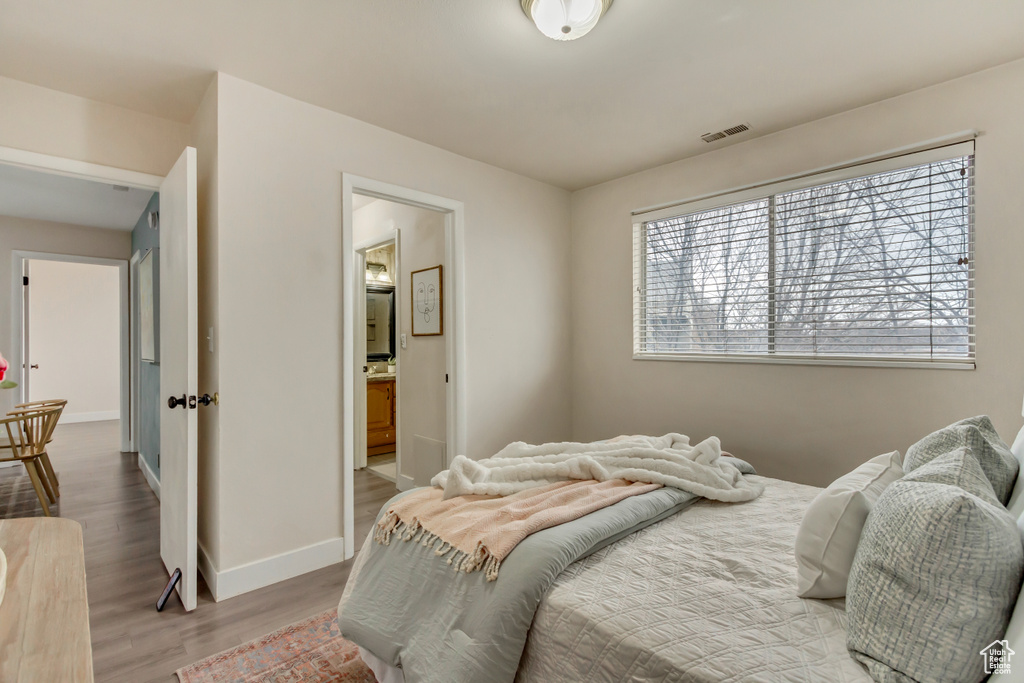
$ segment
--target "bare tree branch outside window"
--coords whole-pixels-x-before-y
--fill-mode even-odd
[[[651,222],[644,224],[641,350],[652,353],[687,354],[772,354],[789,356],[954,359],[973,358],[971,232],[973,157],[962,157],[779,194],[772,197]]]

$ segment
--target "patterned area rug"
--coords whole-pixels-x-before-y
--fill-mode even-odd
[[[205,659],[176,671],[180,683],[376,683],[374,676],[359,657],[356,645],[340,637],[335,610],[330,610],[279,630],[261,638]]]

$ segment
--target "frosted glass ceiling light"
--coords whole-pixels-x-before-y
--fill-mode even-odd
[[[612,0],[521,0],[523,10],[534,22],[539,30],[547,37],[557,40],[572,40],[582,37],[593,29],[612,3]]]

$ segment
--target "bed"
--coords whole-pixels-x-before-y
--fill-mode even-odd
[[[765,486],[763,495],[752,501],[735,505],[700,499],[680,511],[566,566],[541,598],[528,633],[515,679],[519,683],[559,683],[635,681],[705,683],[732,681],[867,682],[874,680],[847,650],[847,616],[843,599],[819,600],[797,598],[794,541],[804,510],[822,489],[749,474]],[[363,657],[381,683],[414,683],[415,678],[361,647]],[[1024,647],[1024,609],[1016,608],[1006,635],[1010,648]],[[1008,509],[1024,503],[1024,482],[1018,477]],[[1024,453],[1024,429],[1012,448],[1018,461]],[[1001,680],[1022,680],[1005,675]],[[1017,526],[1024,529],[1024,516]]]
[[[568,567],[556,580],[537,610],[516,680],[525,683],[649,681],[731,681],[735,680],[860,682],[872,680],[846,650],[844,601],[803,600],[796,596],[793,544],[802,511],[820,489],[779,480],[759,478],[766,483],[765,491],[757,500],[733,506],[702,499],[685,511],[642,530]]]

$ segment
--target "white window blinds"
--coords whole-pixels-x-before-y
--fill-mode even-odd
[[[785,182],[674,208],[636,223],[634,238],[634,353],[639,357],[712,357],[789,360],[814,359],[838,361],[863,359],[973,364],[973,143],[966,143]]]

